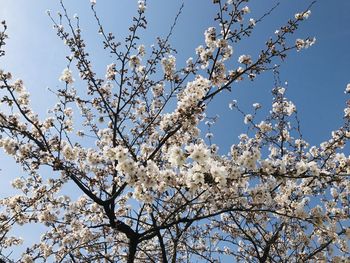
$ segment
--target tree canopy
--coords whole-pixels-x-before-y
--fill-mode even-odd
[[[0,146],[8,156],[12,156],[25,173],[13,178],[12,185],[17,193],[0,200],[0,251],[3,257],[0,262],[209,262],[346,262],[350,261],[349,248],[350,157],[346,155],[345,146],[350,137],[350,104],[344,105],[343,123],[333,131],[329,138],[319,145],[311,145],[303,138],[297,108],[286,96],[286,89],[279,79],[279,66],[290,52],[298,52],[315,44],[314,37],[300,38],[294,35],[300,24],[310,17],[313,3],[305,6],[276,31],[267,37],[265,45],[259,48],[258,55],[235,54],[235,46],[244,39],[249,38],[259,23],[276,11],[274,6],[259,18],[250,18],[249,0],[214,0],[212,4],[217,13],[192,56],[180,63],[177,57],[181,51],[172,46],[170,40],[183,11],[184,5],[180,7],[168,34],[150,46],[144,44],[140,32],[147,30],[147,1],[139,0],[126,39],[120,39],[105,29],[95,0],[90,1],[92,14],[98,27],[101,47],[114,62],[105,66],[105,73],[101,76],[97,72],[88,50],[78,15],[71,16],[62,0],[61,10],[57,15],[47,11],[57,35],[68,48],[67,65],[62,72],[57,89],[51,91],[57,102],[53,107],[36,113],[31,105],[30,94],[23,81],[4,69],[0,69]],[[211,140],[216,118],[208,115],[207,110],[211,101],[230,92],[233,85],[243,81],[253,81],[262,74],[274,74],[271,109],[267,117],[260,117],[261,104],[254,103],[252,112],[246,112],[237,101],[232,101],[227,109],[241,113],[248,132],[240,134],[238,143],[230,145],[229,153],[222,152]],[[12,234],[12,229],[31,224],[42,224],[46,230],[38,234],[40,241],[25,249],[20,259],[13,258],[6,252],[17,249],[22,239]],[[0,35],[0,57],[5,56],[5,45],[9,34],[5,20]],[[64,190],[73,185],[74,192]],[[350,83],[344,92],[350,94]]]

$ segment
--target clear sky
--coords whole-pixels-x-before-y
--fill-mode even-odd
[[[309,49],[298,52],[291,52],[280,68],[282,82],[288,81],[287,96],[297,105],[304,138],[315,145],[329,138],[329,133],[341,124],[345,102],[348,98],[343,92],[350,79],[350,14],[350,0],[336,0],[328,1],[320,0],[313,6],[311,17],[303,23],[292,39],[315,36],[317,40],[316,44]],[[58,80],[61,72],[66,65],[65,57],[69,52],[52,28],[52,23],[45,11],[50,8],[54,16],[59,9],[59,0],[1,0],[0,19],[7,21],[9,38],[6,48],[7,55],[0,61],[0,68],[13,73],[14,77],[23,79],[27,88],[32,94],[32,100],[35,109],[45,115],[46,109],[55,103],[55,99],[47,90],[47,86],[53,89],[62,85]],[[269,109],[271,100],[270,92],[273,85],[273,74],[267,71],[253,82],[247,81],[233,85],[231,93],[220,94],[209,108],[209,116],[219,114],[220,118],[214,130],[214,140],[225,153],[240,133],[245,132],[246,128],[240,115],[228,110],[228,103],[235,98],[245,111],[252,110],[251,103],[260,102],[263,106],[266,113]],[[187,0],[171,42],[178,51],[177,63],[182,65],[189,56],[195,56],[194,49],[204,42],[203,33],[206,28],[215,24],[213,18],[216,11],[210,0]],[[282,25],[297,12],[304,10],[312,1],[280,0],[281,4],[273,13],[257,26],[253,36],[234,46],[234,66],[240,54],[250,54],[254,57],[264,46],[264,42]],[[83,35],[87,38],[88,48],[94,59],[96,71],[103,75],[106,67],[112,60],[107,53],[103,51],[96,24],[93,18],[88,0],[80,0],[70,1],[66,0],[66,5],[71,15],[79,14]],[[108,31],[112,31],[122,40],[131,22],[132,15],[136,13],[137,0],[97,0],[96,8]],[[147,45],[152,44],[157,35],[165,36],[182,1],[166,0],[153,0],[148,2],[147,14],[149,18],[149,28],[142,35]],[[0,197],[11,193],[8,187],[10,179],[22,174],[16,164],[0,152],[0,176],[1,180]],[[252,11],[251,17],[258,18],[276,4],[276,0],[254,0],[249,5]]]

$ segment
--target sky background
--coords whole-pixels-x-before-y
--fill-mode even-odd
[[[304,138],[312,144],[318,144],[330,137],[330,133],[341,125],[345,103],[348,98],[343,92],[350,79],[350,28],[350,1],[342,0],[325,1],[319,0],[313,7],[311,16],[289,40],[315,35],[317,43],[309,49],[298,52],[290,52],[285,62],[280,65],[280,77],[283,82],[288,81],[287,96],[296,104],[301,122]],[[47,108],[55,104],[55,99],[46,87],[54,89],[63,85],[57,80],[67,63],[65,57],[70,53],[57,36],[50,20],[45,11],[49,8],[54,16],[60,9],[58,0],[0,0],[0,19],[7,21],[9,38],[6,48],[6,56],[0,60],[0,68],[13,73],[14,78],[21,78],[32,95],[31,99],[35,110],[44,116]],[[213,131],[214,135],[213,141],[220,146],[222,153],[227,152],[232,143],[236,142],[239,134],[246,131],[242,116],[228,109],[229,102],[235,99],[244,111],[251,111],[253,103],[258,102],[263,105],[263,112],[267,113],[271,104],[271,90],[274,84],[272,72],[266,72],[258,77],[254,82],[246,81],[232,85],[232,93],[222,93],[209,105],[208,116],[220,115],[220,117]],[[182,66],[187,58],[196,55],[194,51],[197,46],[204,43],[204,29],[216,24],[213,20],[216,10],[211,0],[188,0],[174,32],[171,42],[178,52],[177,63]],[[265,41],[282,25],[296,13],[304,10],[312,1],[281,0],[279,7],[261,23],[257,25],[252,37],[246,39],[234,47],[233,66],[237,66],[237,57],[242,54],[250,54],[254,57],[264,46]],[[114,61],[102,48],[101,39],[97,33],[98,29],[92,14],[88,0],[67,1],[64,2],[71,16],[78,13],[83,32],[97,72],[104,76],[106,65]],[[97,0],[96,8],[107,31],[112,31],[122,41],[125,36],[132,17],[136,12],[137,0]],[[148,29],[141,34],[146,46],[154,43],[155,37],[166,35],[182,1],[166,0],[149,1],[146,13],[149,22]],[[9,186],[12,179],[23,174],[15,163],[0,151],[0,198],[13,193]],[[247,17],[259,18],[279,1],[273,0],[254,0],[249,5],[252,12]],[[33,233],[22,231],[23,236]]]

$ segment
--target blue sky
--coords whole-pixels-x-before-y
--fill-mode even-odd
[[[311,18],[303,23],[295,35],[291,39],[310,36],[316,36],[317,42],[312,48],[298,52],[291,52],[280,68],[282,82],[288,81],[287,95],[297,106],[304,136],[310,143],[317,144],[329,138],[330,132],[338,127],[342,122],[343,110],[347,97],[343,92],[350,79],[350,30],[348,26],[350,22],[350,0],[319,1],[313,6]],[[63,84],[57,80],[66,64],[65,56],[70,54],[52,28],[52,23],[46,13],[49,8],[54,15],[60,9],[58,0],[37,0],[33,1],[23,0],[1,0],[0,19],[7,21],[9,38],[6,48],[7,55],[1,60],[0,68],[13,72],[14,77],[23,79],[27,88],[31,92],[34,108],[45,116],[46,109],[55,103],[55,99],[47,90],[47,86],[53,89]],[[237,113],[228,110],[228,103],[235,98],[244,110],[249,111],[253,102],[260,102],[265,112],[269,110],[271,99],[270,92],[273,85],[273,74],[267,71],[253,82],[247,81],[233,85],[232,92],[219,95],[209,108],[209,117],[219,113],[220,118],[214,129],[214,140],[225,153],[236,140],[239,134],[246,131],[242,117]],[[182,64],[189,57],[195,55],[194,49],[204,42],[203,33],[206,28],[216,23],[212,19],[216,11],[210,0],[189,0],[185,2],[185,7],[171,41],[179,54],[177,58],[178,64]],[[282,0],[280,5],[273,13],[257,26],[253,36],[234,46],[235,62],[240,54],[256,55],[270,35],[297,12],[304,10],[311,1]],[[66,1],[66,5],[71,15],[79,14],[83,35],[87,38],[88,48],[94,59],[96,71],[104,75],[105,68],[112,60],[107,53],[103,51],[97,29],[88,0]],[[96,8],[108,32],[112,31],[122,40],[131,22],[132,15],[136,13],[137,0],[97,0]],[[149,25],[148,30],[141,33],[147,46],[152,44],[157,35],[165,36],[182,1],[160,0],[149,1],[147,12]],[[7,186],[12,179],[22,173],[15,163],[1,152],[0,157],[1,169],[0,173],[1,183],[0,197],[11,193]],[[254,1],[249,5],[252,11],[251,17],[258,18],[276,4],[275,0]]]
[[[291,52],[281,67],[281,80],[289,82],[288,95],[296,104],[300,114],[305,136],[313,143],[319,143],[341,122],[343,105],[346,98],[343,93],[343,89],[350,80],[349,74],[350,64],[350,53],[348,49],[350,33],[346,25],[350,24],[350,1],[334,0],[331,5],[323,0],[314,5],[310,19],[304,22],[293,38],[311,36],[317,37],[317,43],[312,48],[299,52]],[[54,98],[46,91],[47,87],[54,88],[60,85],[57,79],[66,64],[65,56],[70,53],[56,35],[51,22],[45,12],[49,8],[54,15],[60,9],[58,1],[35,0],[36,2],[23,0],[2,0],[2,7],[0,11],[0,17],[8,22],[10,39],[6,48],[7,54],[2,61],[2,67],[13,72],[16,78],[22,78],[31,93],[35,108],[41,111],[54,103]],[[223,105],[236,98],[241,105],[249,106],[255,102],[261,102],[266,110],[269,106],[273,77],[272,72],[267,72],[253,82],[247,81],[234,85],[232,93],[222,95],[210,106],[209,113],[219,113],[221,119],[217,124],[216,130],[220,131],[221,137],[214,140],[220,145],[228,145],[227,140],[234,140],[242,129],[239,115],[228,111]],[[194,49],[203,42],[203,31],[214,23],[212,18],[216,11],[210,1],[191,1],[186,1],[184,11],[174,33],[172,42],[179,53],[177,63],[181,64],[189,57],[194,55]],[[236,57],[244,53],[254,54],[263,47],[265,40],[280,26],[297,12],[302,10],[312,1],[297,1],[287,0],[282,2],[275,12],[258,25],[252,36],[234,47]],[[113,60],[102,50],[96,24],[93,19],[88,0],[65,1],[71,15],[77,13],[80,17],[84,35],[88,41],[88,51],[96,58],[95,69],[104,75],[105,65]],[[107,29],[114,32],[123,39],[138,1],[122,0],[117,1],[105,0],[97,2],[97,9]],[[146,44],[153,44],[156,36],[166,34],[182,1],[154,0],[149,3],[147,11],[149,19],[149,29],[142,34]],[[258,17],[271,8],[277,1],[251,1],[251,17]],[[227,133],[221,130],[230,131],[233,137]],[[313,131],[317,126],[317,134]]]

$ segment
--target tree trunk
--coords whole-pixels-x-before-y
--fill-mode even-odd
[[[134,262],[137,249],[138,242],[137,238],[130,238],[129,244],[129,248],[128,255],[127,263],[132,263]]]

